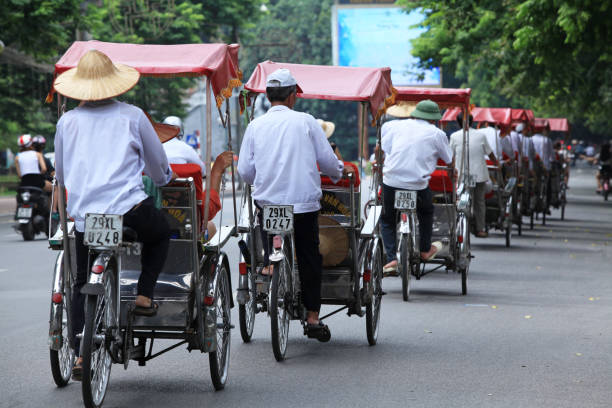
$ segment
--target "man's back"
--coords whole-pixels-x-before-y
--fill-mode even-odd
[[[169,163],[180,164],[192,163],[200,166],[204,175],[205,173],[205,165],[194,149],[183,141],[177,138],[174,138],[163,144],[163,146]]]
[[[321,196],[320,179],[317,161],[322,172],[330,176],[336,182],[341,175],[342,168],[334,154],[320,126],[312,116],[305,113],[294,111],[285,106],[279,105],[273,107],[264,115],[250,123],[245,134],[239,158],[238,171],[245,180],[255,186],[253,196],[255,200],[264,204],[284,204],[293,205],[296,213],[317,211],[320,207],[319,202]]]
[[[58,123],[55,141],[56,169],[59,181],[68,188],[68,211],[77,221],[77,230],[82,231],[85,214],[91,212],[122,214],[146,198],[141,176],[143,171],[152,178],[156,185],[165,185],[169,180],[171,175],[163,149],[152,126],[142,111],[137,107],[119,102],[111,101],[101,106],[83,106],[66,113]]]
[[[404,120],[394,120],[384,124],[382,130],[382,149],[385,153],[385,160],[383,170],[383,182],[391,187],[421,190],[427,187],[429,179],[436,166],[438,157],[450,164],[452,160],[452,154],[445,133],[426,121],[419,119],[406,119]]]
[[[475,182],[483,182],[489,179],[485,156],[488,156],[492,151],[485,135],[480,131],[470,128],[468,133],[469,147],[469,165],[470,175],[475,176]],[[463,130],[458,130],[451,135],[450,140],[450,146],[455,155],[455,166],[459,169],[463,153]]]

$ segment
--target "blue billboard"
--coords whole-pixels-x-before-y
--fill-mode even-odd
[[[404,12],[400,7],[390,6],[378,6],[374,7],[362,6],[335,6],[333,13],[333,46],[334,64],[342,66],[369,67],[382,67],[387,66],[392,69],[392,80],[394,85],[415,86],[441,86],[441,73],[439,68],[424,70],[417,68],[417,59],[411,55],[412,46],[411,41],[426,30],[415,26],[423,21],[424,16],[420,11]]]

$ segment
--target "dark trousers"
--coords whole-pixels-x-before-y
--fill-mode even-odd
[[[134,229],[137,233],[137,240],[143,244],[141,255],[142,270],[138,283],[138,295],[152,298],[158,277],[163,268],[168,253],[170,231],[168,223],[162,211],[155,208],[153,198],[147,198],[138,207],[131,210],[123,216],[123,225]],[[84,325],[84,309],[85,295],[81,294],[81,289],[87,282],[90,263],[94,261],[88,259],[88,247],[84,245],[84,232],[75,232],[77,271],[76,281],[72,293],[72,308],[73,336],[81,332]],[[79,351],[78,338],[74,343]]]
[[[321,286],[322,264],[322,257],[319,251],[319,240],[318,211],[308,213],[294,214],[294,233],[295,249],[300,279],[302,298],[302,302],[307,310],[316,312],[320,311],[321,303]],[[264,264],[269,265],[269,258],[270,238],[266,232],[262,230],[262,241],[264,248]],[[259,210],[258,215],[259,223],[263,226],[261,209],[258,205]]]
[[[399,189],[383,184],[383,212],[381,216],[382,236],[385,249],[387,262],[396,261],[397,244],[396,240],[397,236],[397,232],[398,214],[394,207],[395,191]],[[429,251],[431,247],[431,242],[433,222],[434,208],[432,200],[432,193],[428,187],[424,189],[417,191],[417,206],[416,210],[419,223],[420,245],[420,251],[425,252]]]

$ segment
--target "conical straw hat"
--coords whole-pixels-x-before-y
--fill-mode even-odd
[[[416,103],[412,102],[401,101],[396,104],[387,108],[386,113],[397,118],[405,118],[410,117],[413,112],[416,108]]]
[[[347,257],[349,248],[348,236],[346,232],[339,222],[330,217],[319,215],[318,219],[319,225],[319,239],[320,243],[319,248],[320,253],[323,259],[323,266],[335,266],[341,262]]]
[[[78,66],[63,73],[56,78],[54,82],[54,87],[57,92],[69,98],[85,101],[93,101],[106,99],[115,97],[128,91],[137,83],[140,77],[140,73],[133,68],[122,64],[114,64],[106,54],[96,50],[91,50],[84,54],[79,61]]]
[[[329,121],[325,121],[321,119],[317,119],[317,121],[322,128],[328,139],[332,136],[335,130],[335,125],[334,123]]]

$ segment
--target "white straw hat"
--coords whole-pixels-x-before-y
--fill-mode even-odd
[[[136,85],[140,77],[140,73],[135,69],[122,64],[114,64],[106,54],[96,50],[90,50],[81,57],[77,66],[59,75],[54,82],[54,87],[57,92],[69,98],[85,101],[93,101],[106,99],[115,97],[126,92]]]
[[[321,119],[317,119],[317,121],[322,128],[328,139],[332,136],[335,130],[335,125],[334,123],[329,121],[325,121]]]

